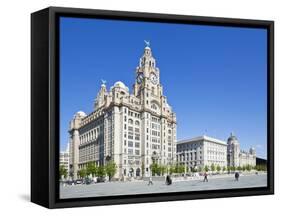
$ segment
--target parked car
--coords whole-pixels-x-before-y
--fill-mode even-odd
[[[88,185],[93,183],[93,180],[89,178],[87,178],[86,180],[85,178],[84,184],[87,184]]]
[[[97,179],[97,183],[101,183],[106,181],[107,180],[103,177],[98,177]]]
[[[83,182],[83,180],[81,179],[77,179],[75,182],[75,184],[82,184]]]

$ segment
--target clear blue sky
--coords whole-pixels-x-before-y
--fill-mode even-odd
[[[68,141],[68,130],[69,121],[77,111],[81,110],[87,113],[93,112],[93,103],[101,84],[101,79],[107,80],[107,89],[120,79],[131,89],[134,82],[135,69],[144,50],[144,40],[150,40],[153,54],[160,69],[160,79],[169,103],[176,113],[178,122],[177,139],[179,140],[204,134],[224,140],[228,138],[229,134],[233,131],[240,141],[241,148],[247,150],[251,146],[255,147],[259,156],[266,158],[266,131],[267,125],[266,74],[267,70],[266,45],[267,38],[265,29],[260,29],[191,25],[125,21],[73,18],[61,18],[60,52],[60,93],[61,97],[60,124],[60,144],[63,151]]]

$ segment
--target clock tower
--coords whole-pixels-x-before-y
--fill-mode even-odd
[[[133,86],[133,93],[135,96],[140,98],[142,103],[146,108],[149,107],[151,101],[149,95],[157,96],[158,98],[156,99],[160,100],[160,96],[162,96],[162,87],[160,83],[160,72],[159,68],[156,67],[156,61],[152,54],[152,50],[151,50],[149,42],[145,41],[146,43],[143,54],[139,61],[139,65],[136,68],[135,80],[135,84]]]
[[[166,96],[163,95],[163,88],[160,82],[160,71],[158,67],[156,67],[156,61],[152,54],[152,50],[149,43],[145,41],[146,43],[143,54],[139,60],[139,64],[136,68],[135,77],[135,82],[133,86],[133,95],[139,99],[142,112],[141,118],[142,122],[142,134],[144,135],[142,141],[142,150],[143,160],[146,170],[149,168],[152,163],[165,164],[173,164],[175,161],[175,156],[176,148],[175,150],[176,136],[176,117],[168,103]]]

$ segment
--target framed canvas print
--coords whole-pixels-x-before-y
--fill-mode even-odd
[[[165,201],[273,194],[274,190],[274,133],[273,79],[274,55],[274,25],[273,21],[251,20],[160,14],[51,7],[31,14],[31,98],[31,137],[31,201],[49,208]]]

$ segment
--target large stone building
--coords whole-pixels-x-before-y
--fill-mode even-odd
[[[247,165],[255,166],[256,164],[256,152],[254,148],[250,148],[248,152],[240,149],[240,145],[238,140],[236,136],[232,133],[231,134],[227,141],[227,154],[228,166],[241,167]]]
[[[76,179],[78,170],[83,167],[89,162],[93,161],[100,165],[106,164],[109,160],[113,160],[117,166],[117,172],[115,177],[120,178],[123,176],[150,176],[150,165],[154,162],[165,165],[176,163],[176,116],[163,93],[163,88],[160,82],[160,71],[152,54],[152,51],[148,43],[135,71],[135,81],[131,93],[126,85],[120,81],[116,82],[108,91],[104,81],[94,102],[94,108],[93,112],[87,115],[81,111],[76,113],[70,123],[69,131],[70,153],[70,167],[73,178]]]
[[[179,141],[177,143],[177,160],[179,164],[184,165],[190,169],[197,169],[202,168],[206,166],[210,167],[213,164],[217,166],[223,167],[227,167],[227,146],[226,142],[210,137],[204,135],[204,136],[197,137],[185,140]]]

